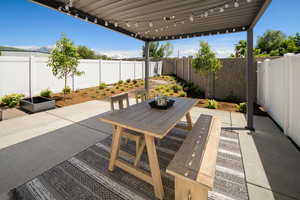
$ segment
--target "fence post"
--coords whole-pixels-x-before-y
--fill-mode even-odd
[[[134,79],[136,79],[136,62],[138,61],[134,61]]]
[[[284,133],[285,135],[289,135],[290,119],[291,109],[292,103],[292,99],[291,95],[292,93],[291,91],[293,87],[292,81],[292,76],[293,72],[291,60],[294,55],[293,53],[288,53],[284,55],[285,66],[283,70],[284,70],[284,92],[287,93],[283,95],[287,98],[285,102],[287,102],[283,105],[284,107],[284,126],[283,124]]]
[[[99,63],[99,85],[100,85],[102,81],[100,80],[102,80],[101,77],[101,69],[102,61],[100,58]]]
[[[122,80],[121,77],[122,79],[121,72],[122,74],[121,70],[122,60],[120,60],[119,63],[119,80]]]
[[[34,64],[35,62],[34,56],[30,55],[29,58],[29,96],[30,98],[33,97],[35,91],[34,90],[34,89],[36,85],[36,69]]]

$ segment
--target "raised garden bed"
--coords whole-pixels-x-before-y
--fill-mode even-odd
[[[38,97],[26,98],[22,99],[20,102],[20,108],[31,113],[35,113],[41,111],[50,109],[55,108],[55,100],[50,99],[45,97],[37,96]]]

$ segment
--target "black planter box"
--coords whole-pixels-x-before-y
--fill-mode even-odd
[[[33,113],[41,111],[50,109],[55,108],[55,100],[50,99],[45,97],[37,96],[38,97],[26,98],[22,99],[20,102],[20,107],[25,110],[30,112]]]

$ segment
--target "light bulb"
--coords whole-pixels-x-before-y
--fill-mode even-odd
[[[235,9],[236,8],[239,7],[239,4],[237,0],[234,4]]]
[[[62,9],[61,5],[60,7],[59,5],[58,10],[61,11]]]
[[[225,8],[229,8],[229,4],[225,4],[224,6]]]
[[[194,20],[194,19],[193,15],[190,15],[189,19],[192,23]]]
[[[78,13],[76,13],[75,16],[75,18],[78,18]]]
[[[108,22],[106,20],[105,22],[105,26],[108,26]]]
[[[130,27],[130,25],[128,21],[126,24],[127,27]]]
[[[115,27],[118,27],[118,23],[116,21],[114,24]]]
[[[224,8],[222,6],[220,9],[221,14],[223,11],[224,13]]]
[[[237,29],[233,29],[233,32],[237,31],[235,30]]]
[[[138,27],[138,23],[133,24],[136,26],[134,27]]]
[[[98,21],[96,17],[94,20],[94,23],[98,23]]]
[[[175,22],[174,25],[175,28],[177,26]]]
[[[65,10],[69,11],[69,5],[65,5]]]
[[[247,0],[247,3],[251,3],[253,1],[251,0]]]
[[[208,17],[208,12],[205,12],[204,15],[205,18]]]
[[[158,29],[155,29],[155,32],[158,32]]]
[[[86,15],[85,20],[86,21],[88,21],[88,17]]]
[[[153,27],[153,23],[151,22],[149,22],[149,27]]]

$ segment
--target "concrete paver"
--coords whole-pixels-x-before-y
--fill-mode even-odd
[[[110,105],[108,101],[92,101],[84,103],[70,106],[0,122],[0,178],[1,182],[0,187],[0,194],[23,183],[91,145],[111,134],[112,129],[111,125],[100,122],[98,119],[100,115],[110,110]],[[246,123],[245,114],[194,107],[191,111],[192,120],[196,121],[200,114],[208,114],[217,116],[221,119],[222,127],[232,130],[239,133],[240,142],[249,194],[250,200],[283,200],[300,199],[300,193],[299,189],[300,181],[300,174],[298,171],[300,160],[300,153],[270,119],[266,117],[255,116],[254,120],[255,128],[255,132],[250,132],[244,129]],[[133,105],[136,101],[131,98],[130,101]],[[0,198],[5,198],[4,193]]]

